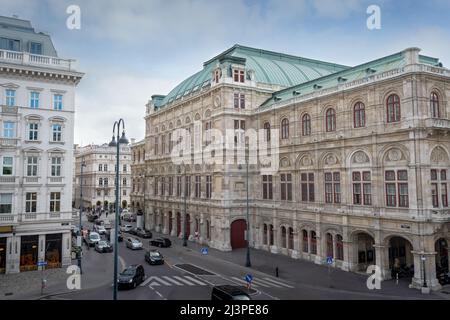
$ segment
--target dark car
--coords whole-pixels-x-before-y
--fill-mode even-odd
[[[88,213],[87,218],[89,222],[93,222],[99,218],[100,217],[96,214],[89,214]]]
[[[149,231],[142,229],[138,228],[136,232],[136,235],[139,237],[146,239],[152,238],[152,233]]]
[[[118,279],[118,287],[119,289],[130,288],[135,288],[145,280],[145,273],[144,269],[142,265],[138,264],[139,265],[132,265],[128,267],[119,274]]]
[[[98,219],[96,219],[94,223],[96,225],[103,225],[104,224],[104,220]]]
[[[149,241],[150,246],[163,247],[170,247],[171,245],[171,241],[167,238],[157,238]]]
[[[222,285],[218,286],[214,286],[211,295],[211,299],[214,300],[224,301],[237,300],[251,300],[249,295],[242,289],[242,287],[230,285]]]
[[[165,264],[164,263],[164,259],[162,255],[159,251],[155,250],[148,250],[145,255],[145,260],[151,265]]]
[[[140,228],[134,227],[127,232],[132,235],[137,235],[137,233],[139,229]]]
[[[123,235],[121,231],[118,231],[118,242],[122,242],[123,240]],[[106,235],[107,240],[110,241],[111,241],[111,230],[107,230]]]
[[[113,252],[113,248],[111,244],[107,241],[103,240],[101,240],[95,244],[95,250],[98,252],[102,253],[109,252]]]

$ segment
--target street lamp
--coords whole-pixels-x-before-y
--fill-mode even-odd
[[[83,203],[83,168],[86,167],[85,161],[83,156],[81,162],[80,168],[81,166],[80,179],[80,206],[79,221],[79,225],[78,236],[80,240],[79,242],[80,248],[81,249],[82,239],[81,238],[82,221]],[[80,270],[80,274],[82,274],[82,273],[81,250],[79,250],[78,253],[78,266]]]
[[[423,288],[427,288],[426,277],[425,263],[426,259],[425,255],[422,255],[421,258],[423,269]]]
[[[249,217],[249,169],[249,163],[247,159],[246,161],[246,217],[247,237],[247,246],[246,261],[245,266],[247,267],[251,267],[250,252],[250,230],[249,226],[250,222]],[[243,167],[239,164],[238,168],[239,168],[240,171]]]
[[[110,147],[116,147],[116,164],[117,168],[116,173],[115,198],[115,218],[114,241],[114,283],[113,300],[117,300],[117,294],[118,286],[117,282],[118,268],[118,221],[120,217],[117,216],[119,211],[119,158],[120,144],[128,144],[129,142],[125,135],[125,129],[124,120],[120,119],[114,123],[113,128],[113,134],[111,142],[109,144]],[[122,126],[122,135],[119,139],[120,129],[121,124]],[[115,134],[117,134],[117,141],[115,135]],[[117,132],[115,131],[117,126]]]
[[[184,180],[184,215],[183,234],[183,246],[187,246],[187,239],[186,235],[187,223],[187,190],[186,171],[186,166],[183,161],[184,175],[183,174]],[[178,173],[182,172],[181,171],[180,167],[179,169],[178,167]]]

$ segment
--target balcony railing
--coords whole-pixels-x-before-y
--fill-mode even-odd
[[[0,146],[5,147],[16,147],[18,144],[18,138],[7,138],[4,137],[0,138]]]
[[[70,212],[61,212],[39,213],[26,213],[20,214],[20,221],[23,222],[43,221],[62,220],[72,220],[72,211]]]
[[[48,177],[48,184],[62,184],[64,180],[63,177]]]
[[[0,183],[3,184],[14,184],[16,181],[16,177],[14,176],[0,176]]]
[[[23,183],[26,184],[39,184],[40,182],[40,177],[24,177],[23,179]]]
[[[430,118],[425,120],[425,126],[428,128],[447,129],[450,129],[450,120],[446,119],[432,118]]]
[[[16,214],[0,214],[0,225],[7,225],[16,224],[18,221],[18,215]]]
[[[47,56],[41,55],[31,54],[27,52],[20,52],[4,50],[0,50],[0,62],[7,62],[16,64],[25,65],[45,67],[67,70],[71,70],[74,64],[74,60],[67,59],[63,59],[56,57]]]

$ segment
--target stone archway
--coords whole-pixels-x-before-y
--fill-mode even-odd
[[[410,241],[400,236],[394,236],[389,239],[389,249],[388,253],[389,257],[389,268],[391,271],[391,277],[395,280],[397,277],[397,273],[399,278],[414,278],[414,262],[413,247]]]
[[[375,242],[374,238],[366,232],[361,231],[353,235],[353,247],[354,251],[353,258],[353,262],[355,271],[361,271],[365,272],[370,265],[376,265],[376,259],[375,250],[374,246]]]

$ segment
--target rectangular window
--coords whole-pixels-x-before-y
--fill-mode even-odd
[[[233,71],[233,78],[235,82],[245,83],[245,72],[243,70],[239,70],[235,69]]]
[[[282,174],[280,175],[281,187],[281,200],[290,201],[292,201],[292,175],[290,174]]]
[[[42,45],[41,43],[31,42],[30,43],[30,53],[33,54],[42,55]]]
[[[165,154],[166,152],[166,142],[165,144],[166,140],[165,135],[162,135],[161,138],[161,148],[162,154]]]
[[[60,206],[61,196],[60,192],[51,192],[50,195],[50,212],[60,212]]]
[[[169,187],[168,192],[169,196],[172,196],[173,194],[173,178],[171,175],[168,179],[168,189]]]
[[[159,137],[155,137],[154,140],[154,154],[157,155],[158,153],[158,145]]]
[[[356,171],[352,173],[353,189],[353,204],[358,205],[371,205],[371,174],[369,171],[359,172]]]
[[[154,196],[157,196],[158,194],[158,179],[156,176],[154,179]]]
[[[165,177],[161,177],[161,196],[165,196]]]
[[[265,199],[269,200],[273,199],[273,176],[271,175],[264,175],[262,176],[263,186],[263,199]]]
[[[3,121],[3,137],[6,138],[13,138],[15,137],[14,130],[14,122],[9,121],[5,121],[4,123]]]
[[[168,134],[169,146],[169,153],[171,153],[173,149],[172,133],[170,133]],[[142,158],[145,158],[145,154],[144,152],[144,157]]]
[[[301,201],[304,202],[313,202],[315,201],[314,182],[314,173],[302,173],[300,177],[301,179],[301,186],[300,184],[301,190]]]
[[[98,171],[101,172],[103,168],[102,164],[99,164],[99,165],[98,169],[99,167]]]
[[[340,177],[340,173],[338,172],[326,172],[325,175],[325,202],[328,203],[337,203],[335,204],[341,203],[341,198]]]
[[[11,89],[6,89],[6,106],[11,107],[12,107],[16,105],[15,100],[16,95],[16,91]]]
[[[127,166],[125,163],[123,166],[123,172],[127,172]]]
[[[5,157],[7,156],[3,157],[2,174],[3,175],[12,175],[13,173],[13,157]]]
[[[239,109],[237,108],[245,109],[245,94],[239,93],[234,93],[234,108]]]
[[[396,188],[395,183],[386,183],[386,205],[389,207],[396,207]]]
[[[234,108],[238,109],[239,107],[239,95],[238,93],[234,93]]]
[[[62,125],[58,124],[53,124],[52,127],[52,141],[55,142],[61,142],[62,140]]]
[[[185,179],[185,195],[186,197],[190,197],[191,195],[191,178],[190,176],[186,176]]]
[[[200,198],[201,188],[201,176],[195,176],[195,196],[196,198]]]
[[[240,107],[241,109],[245,109],[245,96],[244,94],[240,94]]]
[[[39,124],[37,123],[29,123],[28,126],[28,140],[33,141],[38,141],[38,132]]]
[[[27,193],[26,194],[26,200],[25,209],[26,213],[36,213],[37,211],[37,193],[35,192],[29,192]]]
[[[177,188],[176,195],[177,197],[181,197],[182,191],[182,185],[181,178],[182,178],[181,176],[177,176]]]
[[[408,174],[407,170],[399,170],[396,172],[393,170],[385,171],[386,191],[386,206],[391,207],[402,207],[406,208],[409,207],[408,184]]]
[[[127,194],[127,190],[125,189],[123,189],[123,196],[126,196]]]
[[[107,187],[108,185],[108,178],[104,178],[103,181],[104,186]]]
[[[432,205],[435,208],[439,207],[439,201],[438,188],[438,184],[436,183],[432,183],[431,186]]]
[[[108,171],[108,165],[106,164],[104,164],[103,168],[105,173],[106,172]]]
[[[1,37],[0,40],[0,49],[12,51],[20,51],[20,41],[18,40]]]
[[[56,177],[60,177],[61,175],[61,168],[62,158],[60,157],[52,157],[51,160],[51,176]]]
[[[399,207],[403,207],[407,208],[409,206],[408,191],[408,184],[406,183],[400,183],[398,184],[399,192]]]
[[[11,214],[12,212],[12,194],[0,194],[0,214]]]
[[[30,156],[28,157],[27,158],[27,176],[30,177],[35,177],[37,176],[38,168],[38,157],[36,156]]]
[[[435,208],[444,207],[448,207],[448,195],[447,193],[448,191],[447,170],[445,169],[439,170],[441,169],[431,169],[431,188],[432,206]]]
[[[206,198],[210,199],[212,196],[212,176],[208,175],[206,177]]]
[[[99,178],[99,186],[102,186],[103,184],[103,178]]]
[[[40,93],[38,92],[31,92],[30,95],[30,108],[39,108],[39,99]]]
[[[63,96],[60,94],[54,94],[53,97],[53,109],[56,110],[62,110],[63,108]]]
[[[123,178],[122,185],[125,186],[127,185],[127,179],[125,178]]]

